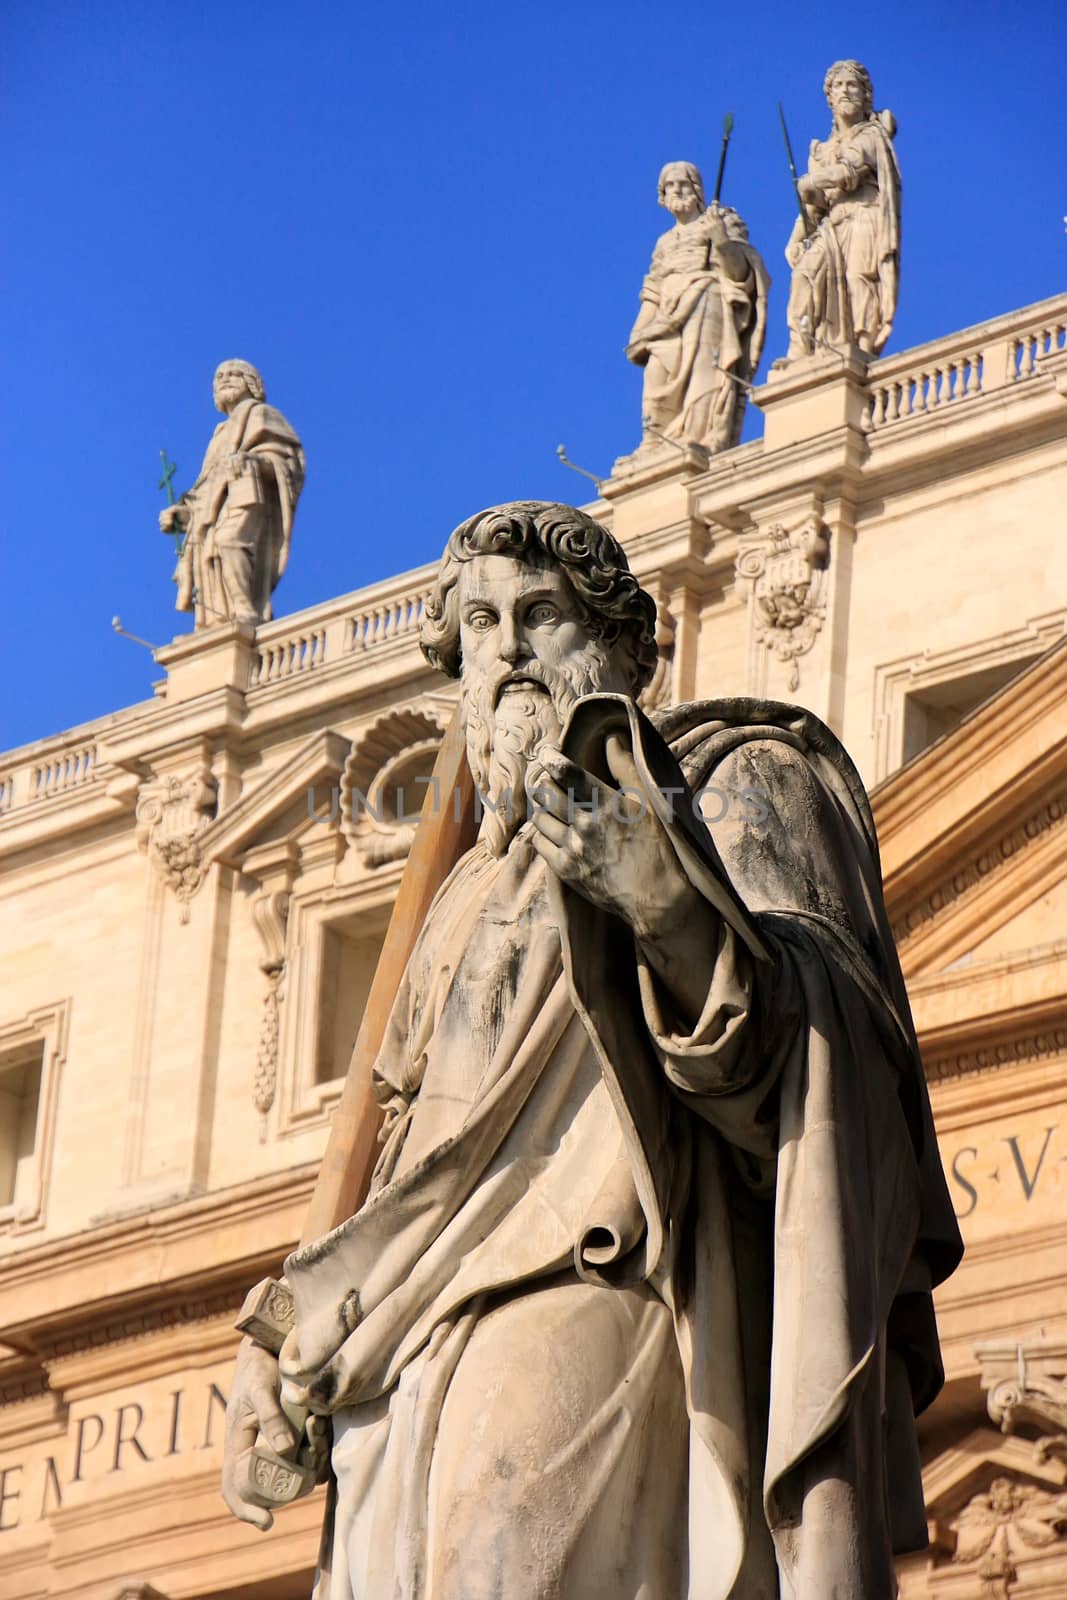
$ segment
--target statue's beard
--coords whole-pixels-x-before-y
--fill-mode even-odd
[[[591,639],[581,652],[568,662],[565,674],[534,660],[515,668],[500,667],[491,674],[464,674],[461,691],[468,761],[484,810],[480,834],[492,855],[500,857],[529,813],[525,782],[529,761],[545,743],[557,744],[572,706],[579,697],[607,688],[611,677],[607,653],[598,641]],[[497,698],[501,686],[510,676],[520,675],[544,686],[544,690],[522,685],[507,689]]]

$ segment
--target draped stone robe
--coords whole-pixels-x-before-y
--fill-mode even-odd
[[[856,341],[877,355],[889,338],[898,300],[901,209],[901,181],[892,137],[877,115],[853,128],[832,132],[827,141],[812,140],[808,172],[823,189],[829,208],[809,238],[798,217],[784,253],[793,270],[788,317],[791,333],[809,349],[828,345],[838,349]]]
[[[195,611],[197,628],[229,620],[266,621],[272,618],[271,596],[287,565],[295,510],[305,478],[305,457],[299,438],[280,411],[266,403],[247,396],[216,426],[196,482],[180,501],[188,511],[187,534],[175,574],[178,589],[176,609]],[[233,456],[244,457],[240,472],[230,470]]]
[[[645,368],[642,408],[645,426],[655,428],[669,438],[702,444],[712,452],[730,447],[740,440],[747,384],[755,377],[763,345],[770,278],[758,252],[749,243],[732,239],[733,247],[745,254],[748,270],[744,280],[733,280],[722,269],[707,214],[688,224],[678,224],[658,239],[641,293],[641,308],[629,338],[630,357]]]
[[[720,914],[708,991],[696,1025],[680,1023],[627,928],[554,880],[521,830],[499,862],[476,845],[437,897],[400,990],[375,1073],[388,1121],[373,1194],[357,1216],[286,1262],[298,1319],[280,1359],[289,1394],[333,1415],[335,1483],[317,1594],[331,1600],[586,1600],[597,1595],[625,1600],[890,1600],[893,1552],[926,1542],[913,1414],[935,1394],[941,1375],[929,1288],[956,1263],[959,1246],[880,892],[876,850],[862,786],[835,739],[812,717],[788,708],[730,701],[676,709],[662,722],[670,751],[629,700],[593,695],[574,708],[565,747],[584,767],[607,776],[603,745],[612,730],[628,738],[686,874]],[[722,820],[709,831],[694,815],[690,791],[713,780]]]

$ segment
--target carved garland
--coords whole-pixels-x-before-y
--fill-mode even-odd
[[[949,906],[968,898],[993,875],[1000,871],[1011,858],[1042,834],[1060,825],[1067,816],[1067,792],[1049,801],[1038,811],[985,850],[976,859],[957,871],[936,889],[893,921],[892,932],[899,949],[919,932],[921,928]]]
[[[1010,1600],[1019,1576],[1017,1562],[1062,1540],[1067,1530],[1067,1496],[999,1476],[991,1482],[987,1491],[974,1495],[950,1526],[957,1538],[952,1563],[974,1566],[989,1600]]]
[[[276,1093],[279,1050],[281,986],[285,968],[285,947],[290,898],[288,891],[264,891],[255,896],[252,903],[253,917],[266,954],[258,963],[268,982],[264,1005],[254,1078],[253,1103],[264,1118],[272,1107]]]
[[[754,640],[768,650],[790,668],[788,686],[791,693],[797,690],[800,680],[799,658],[811,650],[825,618],[829,551],[828,533],[820,519],[813,515],[789,531],[781,524],[774,524],[765,531],[743,536],[736,564],[737,577],[752,582],[751,600]]]

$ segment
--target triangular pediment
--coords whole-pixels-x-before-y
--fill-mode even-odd
[[[1047,1062],[1067,1056],[1067,643],[1061,642],[947,735],[884,783],[872,795],[881,848],[887,904],[927,1072],[932,1081],[1019,1062]]]
[[[312,735],[287,759],[256,782],[251,782],[234,805],[227,808],[201,836],[201,848],[205,859],[218,861],[240,870],[246,855],[255,847],[281,838],[298,836],[309,829],[323,826],[317,808],[329,809],[331,788],[337,785],[352,746],[349,738],[328,728]]]
[[[887,907],[907,979],[949,971],[962,960],[998,958],[1052,940],[1067,922],[1054,923],[1067,897],[1067,696],[1067,642],[1060,642],[950,733],[877,788],[872,798],[880,838]]]

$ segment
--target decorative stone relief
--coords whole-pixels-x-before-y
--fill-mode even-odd
[[[356,739],[340,780],[342,828],[367,866],[376,867],[407,856],[426,794],[428,780],[449,715],[434,704],[391,711]]]
[[[1067,1055],[1067,1027],[1054,1027],[1038,1032],[1030,1032],[982,1047],[941,1057],[923,1057],[928,1081],[943,1080],[970,1074],[979,1074],[998,1070],[1005,1065],[1039,1061]]]
[[[948,879],[893,920],[892,930],[899,949],[941,913],[958,902],[968,899],[1036,839],[1067,822],[1067,791],[1048,800],[1035,812],[989,845],[975,858],[958,867]]]
[[[254,1080],[254,1102],[257,1110],[265,1117],[273,1105],[277,1086],[281,987],[285,969],[285,946],[290,897],[288,890],[264,891],[257,894],[252,903],[253,917],[265,951],[258,965],[269,981],[264,1003]]]
[[[286,940],[292,888],[301,862],[301,851],[292,839],[269,843],[250,850],[242,860],[242,874],[256,882],[258,889],[251,901],[252,917],[263,948],[259,966],[267,981],[253,1079],[253,1101],[261,1116],[261,1137],[266,1137],[266,1120],[276,1097],[279,1064],[280,1014],[286,965]]]
[[[1002,1476],[993,1479],[987,1491],[974,1495],[951,1525],[956,1537],[953,1564],[974,1565],[990,1600],[1010,1600],[1019,1576],[1017,1563],[1062,1540],[1067,1532],[1067,1493],[1056,1493]]]
[[[827,531],[819,518],[813,514],[789,531],[781,523],[743,537],[736,565],[737,577],[752,582],[752,619],[755,643],[773,653],[778,660],[789,665],[789,692],[796,692],[800,679],[799,657],[811,651],[825,617],[829,543]]]
[[[1011,1345],[992,1342],[978,1346],[976,1353],[983,1367],[983,1384],[988,1389],[987,1406],[990,1417],[1008,1435],[1036,1431],[1038,1436],[1034,1443],[1035,1458],[1040,1464],[1055,1458],[1067,1465],[1067,1337],[1049,1337],[1035,1335]],[[1015,1368],[1004,1376],[1004,1367]]]
[[[207,766],[201,765],[193,772],[184,776],[168,775],[151,780],[142,786],[136,806],[137,841],[140,849],[147,853],[166,884],[179,899],[181,923],[189,921],[189,903],[203,882],[207,866],[198,841],[216,813],[218,783]]]

